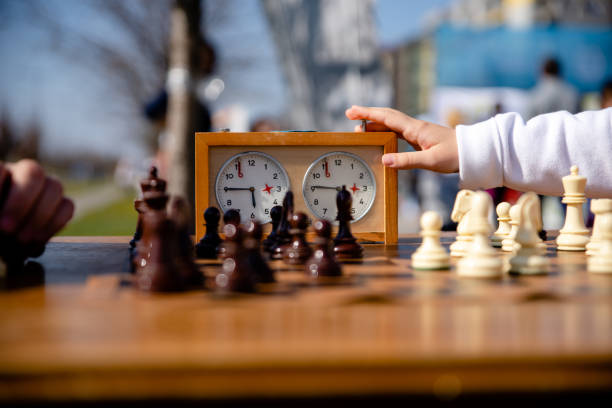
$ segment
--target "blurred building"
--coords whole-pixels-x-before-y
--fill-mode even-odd
[[[524,111],[520,108],[528,99],[527,91],[537,83],[541,61],[550,56],[558,57],[563,67],[563,75],[582,95],[598,91],[605,80],[612,76],[612,2],[608,0],[458,0],[445,9],[430,15],[423,35],[385,52],[385,65],[392,75],[395,107],[411,115],[428,114],[430,118],[443,123],[449,111],[448,102],[461,104],[461,100],[472,105],[464,115],[468,122],[478,121],[488,114],[503,99],[503,110]],[[463,91],[470,93],[472,98],[461,97]],[[452,109],[463,109],[460,105]]]

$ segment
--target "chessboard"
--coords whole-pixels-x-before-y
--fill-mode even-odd
[[[343,278],[313,282],[305,277],[302,266],[290,266],[281,260],[269,262],[277,280],[254,294],[220,293],[212,288],[222,265],[218,260],[197,260],[197,268],[206,278],[204,288],[176,293],[152,293],[135,290],[129,270],[128,237],[58,237],[53,240],[37,263],[30,262],[21,275],[3,279],[0,295],[0,403],[7,404],[30,402],[155,401],[181,400],[232,401],[304,398],[326,398],[386,396],[419,396],[437,401],[459,400],[474,395],[540,395],[548,393],[601,395],[610,393],[612,382],[612,276],[587,273],[585,252],[556,252],[554,242],[557,233],[548,231],[547,254],[551,266],[549,274],[530,276],[505,275],[500,279],[471,279],[458,276],[454,257],[449,271],[420,271],[412,269],[410,258],[422,241],[420,235],[401,236],[398,245],[365,244],[362,261],[342,264]],[[456,233],[442,233],[441,242],[447,250]]]

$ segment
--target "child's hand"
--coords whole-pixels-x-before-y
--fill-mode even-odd
[[[444,173],[451,173],[459,171],[458,149],[454,130],[446,127],[430,123],[410,117],[396,110],[388,108],[353,106],[346,111],[346,116],[352,120],[368,119],[367,131],[393,131],[413,146],[415,152],[392,153],[383,155],[382,161],[385,166],[402,169],[421,168]],[[357,126],[355,131],[361,131],[361,126]]]

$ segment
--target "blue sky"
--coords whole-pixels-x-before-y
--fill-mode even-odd
[[[105,83],[79,67],[41,47],[42,34],[32,22],[18,20],[0,27],[0,109],[8,109],[16,120],[23,123],[35,115],[40,118],[44,130],[43,153],[50,155],[66,152],[94,152],[115,156],[126,154],[136,157],[145,154],[134,134],[137,120],[109,115],[107,108],[113,105],[113,92]],[[231,60],[232,55],[252,56],[254,61],[248,68],[239,70],[223,69],[226,88],[215,107],[236,103],[242,103],[254,107],[253,116],[279,114],[286,103],[286,92],[273,45],[258,0],[240,0],[240,10],[231,10],[230,24],[210,35],[221,53],[221,62]],[[423,17],[433,10],[448,4],[451,0],[378,0],[376,6],[380,45],[388,46],[417,35],[422,28]],[[67,23],[96,30],[106,36],[115,35],[107,24],[96,16],[75,13],[74,0],[50,0]],[[0,15],[16,3],[21,0],[1,0]]]

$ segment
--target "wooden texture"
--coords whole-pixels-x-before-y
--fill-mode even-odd
[[[343,266],[347,277],[332,286],[308,286],[301,271],[275,261],[279,283],[266,288],[267,294],[224,297],[205,290],[169,295],[147,295],[121,284],[129,238],[81,239],[57,238],[39,261],[45,267],[45,285],[0,291],[0,401],[30,400],[97,400],[112,399],[282,397],[386,394],[453,395],[478,392],[609,391],[612,384],[612,277],[586,273],[584,253],[550,253],[554,273],[545,276],[505,277],[499,282],[457,278],[455,271],[417,272],[411,269],[409,259],[421,239],[411,235],[400,239],[399,245],[365,245],[365,262]],[[220,268],[217,262],[199,264],[207,277],[212,278]],[[453,234],[444,234],[443,243],[448,246]]]
[[[395,134],[387,132],[350,133],[293,132],[237,133],[222,132],[218,133],[196,133],[196,236],[202,236],[204,232],[203,223],[203,211],[210,205],[217,205],[214,189],[217,172],[226,160],[235,154],[247,151],[259,151],[270,155],[280,162],[288,174],[291,187],[296,197],[295,202],[295,211],[302,211],[312,216],[302,197],[302,181],[309,165],[323,154],[333,151],[342,151],[356,154],[368,164],[374,173],[377,186],[377,192],[374,203],[368,214],[358,221],[352,224],[352,230],[355,236],[362,240],[384,242],[388,244],[396,243],[398,234],[397,219],[397,169],[384,168],[381,162],[382,154],[397,151],[397,140]],[[266,224],[265,230],[266,234],[270,226]]]

